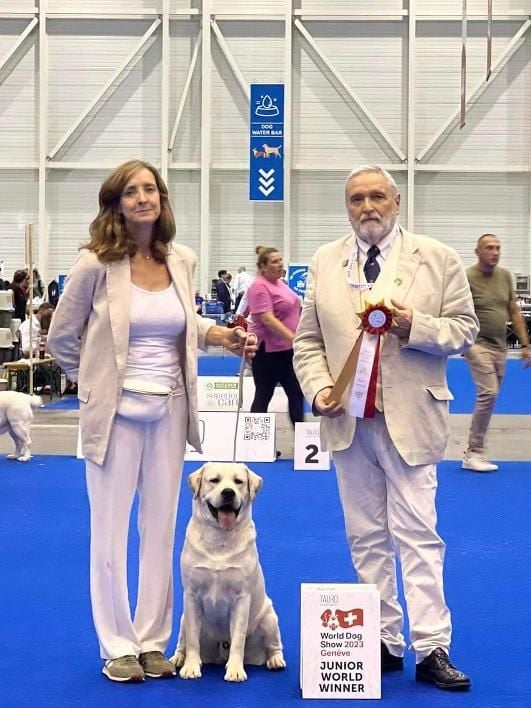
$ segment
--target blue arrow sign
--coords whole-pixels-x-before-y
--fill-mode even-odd
[[[250,140],[249,199],[256,201],[282,201],[284,188],[284,84],[251,84],[250,111]]]

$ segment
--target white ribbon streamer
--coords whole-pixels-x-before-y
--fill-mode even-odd
[[[370,380],[377,348],[380,339],[379,335],[373,335],[363,331],[361,345],[357,364],[351,391],[348,409],[349,414],[354,417],[364,417]]]

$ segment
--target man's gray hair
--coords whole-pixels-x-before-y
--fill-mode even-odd
[[[349,181],[354,177],[367,173],[377,173],[382,175],[390,185],[395,194],[399,194],[399,189],[394,179],[388,171],[378,165],[363,165],[352,170],[345,181],[345,190]]]

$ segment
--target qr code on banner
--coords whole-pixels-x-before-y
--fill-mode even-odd
[[[271,430],[271,417],[262,415],[258,416],[246,415],[243,420],[244,426],[244,440],[267,440],[271,438],[272,431]]]

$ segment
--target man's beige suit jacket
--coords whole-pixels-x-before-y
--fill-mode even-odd
[[[408,340],[400,340],[391,334],[387,334],[381,350],[380,365],[384,416],[391,439],[402,458],[410,465],[430,464],[440,461],[447,445],[449,402],[453,397],[447,386],[446,373],[447,356],[460,353],[472,345],[479,328],[464,267],[457,253],[439,241],[409,233],[402,229],[402,246],[390,297],[413,309],[413,322]],[[351,254],[355,236],[351,234],[318,249],[311,262],[302,314],[294,343],[294,367],[306,398],[312,403],[318,391],[334,384],[360,332],[354,292],[346,277],[346,263]],[[357,420],[346,413],[335,419],[321,417],[321,436],[324,449],[335,451],[349,448],[354,435]]]

